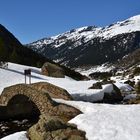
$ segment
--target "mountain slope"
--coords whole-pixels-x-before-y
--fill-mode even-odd
[[[140,48],[131,53],[127,55],[117,62],[119,63],[115,64],[118,65],[120,67],[126,68],[126,69],[133,66],[137,66],[140,65]]]
[[[25,47],[10,33],[5,27],[0,24],[0,61],[9,61],[11,62],[23,64],[35,66],[39,66],[44,63],[44,62],[48,60],[48,59],[36,53],[30,49]]]
[[[88,78],[84,76],[79,73],[64,66],[62,66],[44,57],[30,49],[24,46],[8,31],[4,26],[0,25],[0,61],[4,61],[16,63],[21,64],[40,67],[46,62],[49,62],[59,66],[65,71],[65,75],[66,75],[73,78],[74,79],[79,80],[86,79]]]
[[[30,48],[46,57],[47,57],[55,61],[60,63],[71,67],[75,67],[85,65],[85,66],[90,65],[95,65],[102,64],[108,62],[113,62],[117,60],[122,58],[125,55],[139,48],[140,48],[140,15],[138,15],[130,18],[124,21],[118,22],[102,28],[93,26],[83,27],[78,29],[74,29],[65,33],[49,38],[45,38],[32,43],[26,46]]]

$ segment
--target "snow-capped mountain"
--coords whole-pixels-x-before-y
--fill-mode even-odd
[[[102,64],[108,62],[113,62],[117,60],[122,58],[125,55],[131,52],[132,52],[138,48],[140,48],[140,15],[137,15],[126,20],[112,24],[108,26],[104,27],[88,26],[76,29],[71,29],[73,30],[49,38],[45,38],[32,43],[26,46],[30,48],[46,57],[47,57],[55,61],[68,66],[74,67],[86,65],[95,65]]]

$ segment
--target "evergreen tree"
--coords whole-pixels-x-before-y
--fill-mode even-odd
[[[20,62],[20,59],[16,51],[16,49],[13,49],[13,50],[10,56],[10,61],[16,63]]]
[[[2,38],[0,38],[0,61],[7,61],[8,57],[8,53],[5,46],[4,45]]]

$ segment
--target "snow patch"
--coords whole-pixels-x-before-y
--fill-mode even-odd
[[[0,140],[28,140],[28,138],[26,136],[26,132],[24,131],[20,132],[18,132],[7,136],[1,139]]]

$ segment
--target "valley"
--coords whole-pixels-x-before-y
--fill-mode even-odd
[[[0,23],[0,139],[3,140],[55,140],[67,139],[70,140],[109,140],[138,140],[140,137],[140,118],[140,47],[140,15],[137,15],[125,20],[114,23],[104,27],[87,26],[71,30],[58,35],[38,40],[28,44],[23,44],[19,42],[17,38],[2,25]],[[26,78],[24,72],[28,70],[32,73],[26,73]],[[29,76],[32,79],[29,81]]]

